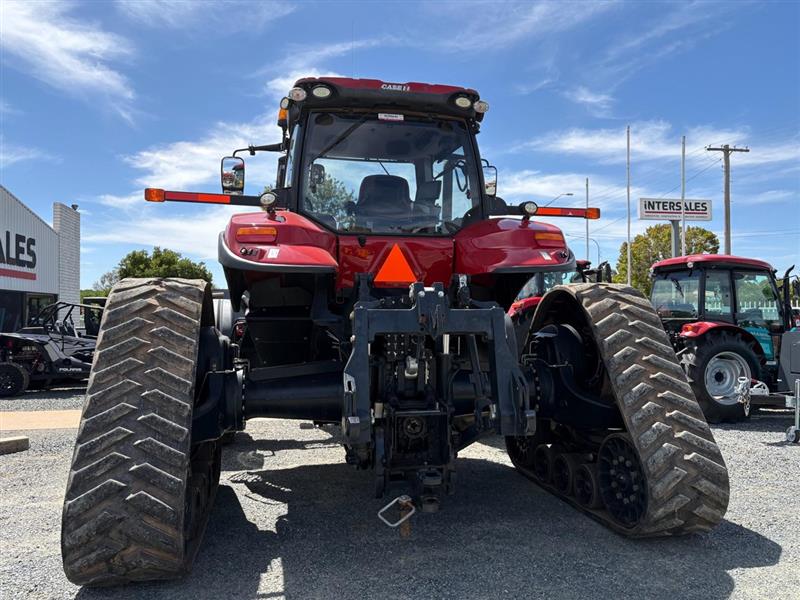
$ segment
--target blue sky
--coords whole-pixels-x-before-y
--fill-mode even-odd
[[[0,11],[0,182],[48,220],[52,201],[79,204],[83,214],[82,285],[87,288],[131,249],[163,245],[207,261],[220,285],[224,283],[216,263],[216,235],[232,212],[226,207],[148,205],[141,199],[144,186],[197,191],[218,191],[219,158],[237,147],[280,140],[275,118],[278,100],[300,75],[337,75],[461,85],[477,88],[491,106],[479,138],[483,156],[499,166],[499,194],[508,200],[547,201],[565,192],[558,204],[583,204],[584,177],[590,177],[591,204],[603,208],[603,220],[590,224],[602,258],[616,260],[625,232],[625,126],[632,127],[632,200],[641,196],[678,197],[680,136],[687,135],[687,197],[712,199],[715,217],[708,227],[722,233],[722,155],[705,151],[705,145],[726,143],[750,146],[752,152],[732,156],[733,252],[769,260],[778,270],[800,261],[800,2],[595,3],[405,2],[175,2],[164,0],[47,3],[2,1]],[[248,193],[274,180],[275,154],[248,158]],[[577,255],[584,255],[583,222],[560,219]],[[654,222],[633,221],[634,234]]]

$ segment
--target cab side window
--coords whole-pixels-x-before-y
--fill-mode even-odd
[[[741,327],[765,330],[772,332],[780,332],[782,325],[778,299],[770,279],[767,274],[755,272],[737,271],[733,273],[736,295],[736,317]]]
[[[710,319],[733,320],[732,307],[732,298],[730,276],[729,271],[720,271],[708,270],[705,275],[705,291],[704,295],[705,313]]]

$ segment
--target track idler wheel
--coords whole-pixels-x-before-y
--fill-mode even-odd
[[[602,504],[598,479],[597,468],[594,464],[586,463],[579,466],[575,471],[573,484],[575,501],[581,506],[588,509],[594,509],[599,508]]]
[[[610,515],[623,527],[635,527],[647,512],[648,497],[645,476],[636,450],[627,434],[612,434],[603,441],[598,454],[598,467],[600,495]]]

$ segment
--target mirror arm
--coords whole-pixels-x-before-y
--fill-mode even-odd
[[[234,151],[232,156],[236,157],[238,152],[243,152],[247,151],[253,157],[257,151],[282,152],[286,149],[283,142],[277,142],[279,143],[263,145],[258,146],[250,145],[246,148],[238,149]]]

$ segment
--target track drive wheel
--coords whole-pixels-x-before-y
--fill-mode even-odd
[[[206,368],[197,364],[201,328],[214,325],[209,289],[205,281],[177,279],[124,279],[113,288],[105,307],[68,482],[62,517],[62,556],[65,573],[71,582],[83,585],[105,585],[179,577],[189,570],[198,547],[219,480],[221,452],[218,442],[191,443],[192,416],[198,382]]]
[[[25,368],[18,364],[11,362],[0,362],[0,397],[12,397],[21,394],[26,390],[29,384],[29,375]]]

